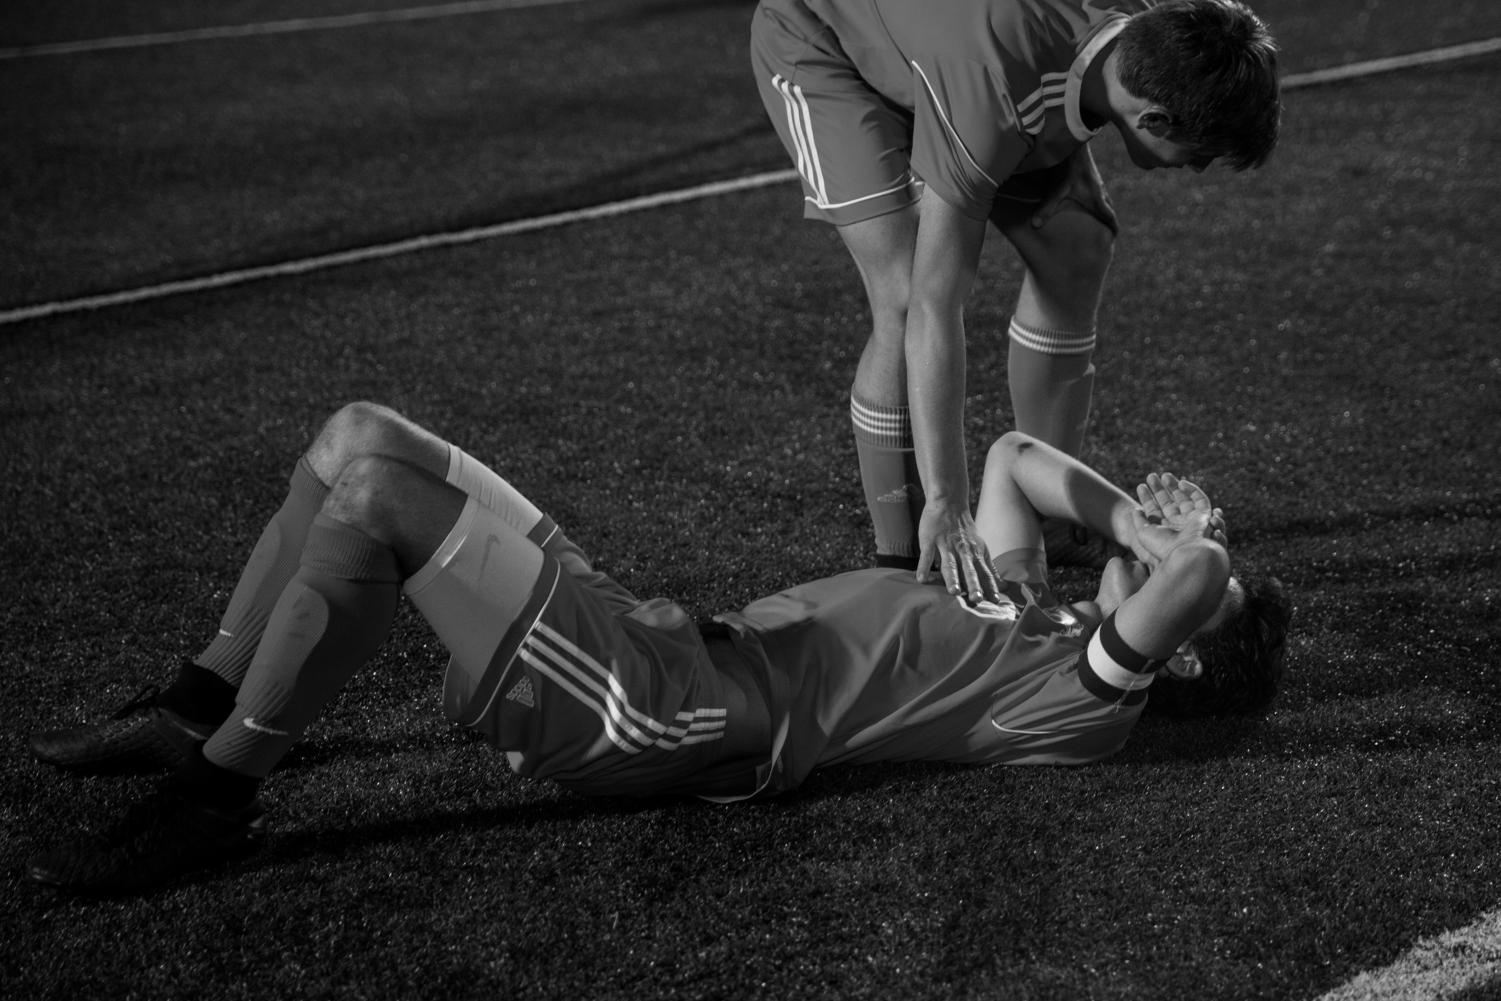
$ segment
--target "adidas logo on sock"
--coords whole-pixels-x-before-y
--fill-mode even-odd
[[[921,488],[914,484],[904,484],[878,497],[876,502],[887,504],[902,504],[907,503],[909,498],[920,498],[922,494]]]
[[[535,708],[535,696],[529,677],[523,676],[504,698],[509,701],[513,701],[529,709]]]

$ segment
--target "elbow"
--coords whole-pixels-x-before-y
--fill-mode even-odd
[[[1037,439],[1026,433],[1015,430],[1008,430],[993,442],[989,451],[990,456],[997,461],[1011,462],[1039,443]]]
[[[987,467],[991,466],[1009,471],[1013,469],[1026,453],[1039,444],[1039,440],[1021,431],[1009,430],[992,442],[987,454]]]
[[[1231,576],[1229,556],[1224,547],[1210,539],[1198,539],[1179,546],[1171,552],[1158,571],[1167,573],[1176,582],[1179,593],[1191,599],[1196,611],[1207,617],[1218,607]]]

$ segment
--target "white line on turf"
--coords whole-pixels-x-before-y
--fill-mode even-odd
[[[1381,73],[1430,65],[1501,51],[1501,37],[1482,40],[1378,59],[1286,76],[1281,82],[1285,90],[1364,77]]]
[[[557,5],[581,0],[466,0],[466,1],[380,11],[360,12],[342,15],[317,16],[225,26],[220,26],[0,48],[0,60],[76,54],[184,43],[345,28],[451,17],[509,9]]]
[[[1479,988],[1490,985],[1501,986],[1501,908],[1483,915],[1467,927],[1418,942],[1402,956],[1383,969],[1363,972],[1345,984],[1321,996],[1317,1001],[1438,1001],[1470,995]]]
[[[423,250],[476,242],[768,186],[793,180],[797,173],[790,168],[543,216],[452,232],[425,235],[388,243],[120,291],[0,310],[0,326],[58,315],[105,308],[172,296],[216,289],[257,280],[301,274],[349,264],[389,258]],[[1501,37],[1284,77],[1282,83],[1285,90],[1350,79],[1473,56],[1501,50]]]

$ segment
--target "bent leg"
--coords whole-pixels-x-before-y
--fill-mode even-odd
[[[1081,210],[1062,209],[1038,230],[1031,225],[1032,206],[1012,204],[1000,209],[991,218],[1024,259],[1026,271],[1010,329],[1008,379],[1017,428],[1071,454],[1080,454],[1089,415],[1095,371],[1092,362],[1099,305],[1113,250],[1113,233],[1101,220]]]
[[[207,723],[219,723],[228,707],[222,704],[243,681],[276,600],[298,569],[308,530],[340,472],[356,456],[376,454],[391,456],[442,476],[448,459],[448,446],[442,440],[388,408],[364,402],[345,405],[330,418],[294,468],[285,500],[268,522],[245,564],[214,638],[190,663],[225,683],[217,686],[205,675],[187,669],[165,697],[167,706],[190,719]]]
[[[204,746],[204,758],[213,765],[253,778],[264,778],[354,673],[373,654],[388,633],[396,611],[400,581],[424,564],[443,538],[465,502],[463,495],[426,471],[383,456],[368,456],[348,462],[310,528],[299,567],[270,614],[264,635],[238,693],[234,711]]]

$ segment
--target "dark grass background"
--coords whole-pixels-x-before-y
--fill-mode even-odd
[[[798,221],[793,185],[440,252],[0,329],[0,569],[10,584],[0,623],[7,728],[0,740],[0,977],[12,997],[703,997],[1310,998],[1498,906],[1500,472],[1495,57],[1289,93],[1284,147],[1264,172],[1151,177],[1129,171],[1112,138],[1095,145],[1126,226],[1108,292],[1089,458],[1125,482],[1162,467],[1199,480],[1227,510],[1241,567],[1282,576],[1299,608],[1287,686],[1273,713],[1258,723],[1147,723],[1113,762],[1076,770],[898,766],[825,772],[794,796],[747,806],[592,801],[519,780],[437,712],[442,650],[412,615],[265,790],[278,833],[267,852],[238,872],[138,901],[91,905],[38,894],[19,879],[26,857],[56,837],[101,823],[150,786],[145,781],[59,779],[26,759],[31,727],[98,716],[206,642],[248,548],[320,418],[353,397],[391,403],[497,465],[630,587],[709,615],[795,581],[865,563],[869,550],[844,400],[866,320],[857,280],[831,232]],[[566,208],[785,165],[742,68],[747,3],[584,3],[410,25],[0,63],[0,308]],[[1501,34],[1494,5],[1264,2],[1294,71]],[[125,7],[18,3],[0,15],[0,46],[380,6],[351,3]],[[1002,335],[1017,272],[998,240],[969,313],[971,458],[1007,424]]]

